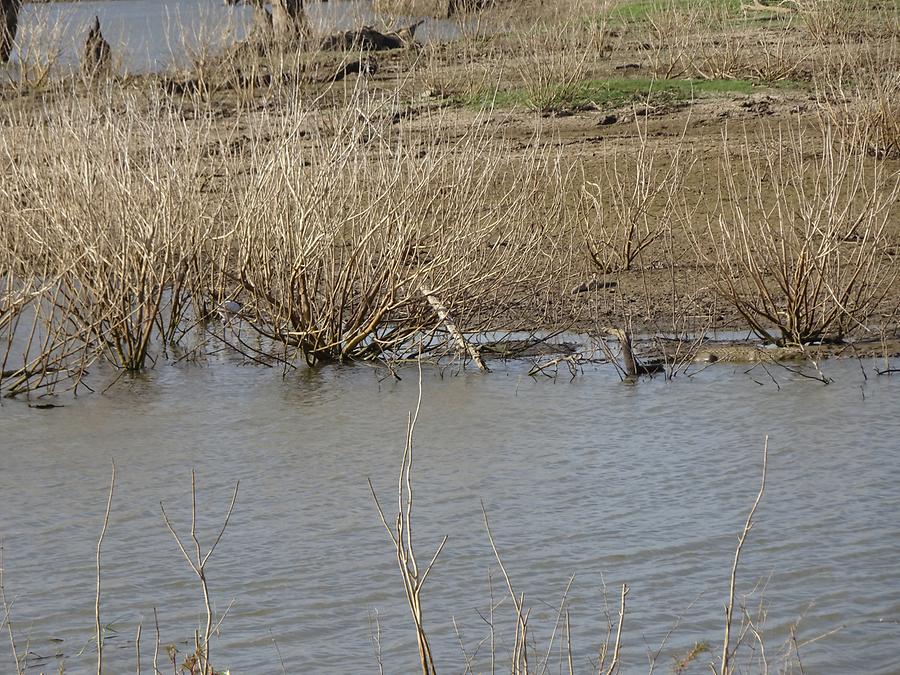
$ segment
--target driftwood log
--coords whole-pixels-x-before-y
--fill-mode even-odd
[[[18,21],[18,14],[21,2],[18,0],[0,0],[0,63],[7,63],[12,50],[17,31]]]
[[[85,77],[90,79],[109,72],[111,57],[111,49],[109,44],[103,37],[100,25],[99,17],[95,16],[94,21],[89,31],[85,42],[82,61],[82,72]]]
[[[489,368],[485,364],[477,347],[465,339],[465,337],[452,320],[447,309],[434,294],[432,291],[420,285],[420,291],[437,315],[439,320],[443,323],[448,332],[457,344],[461,351],[468,354],[477,366],[481,372],[490,372]]]
[[[345,50],[374,51],[403,48],[413,45],[416,30],[424,21],[419,21],[403,29],[386,33],[382,33],[369,26],[364,26],[359,29],[337,33],[322,39],[321,48],[325,50]]]

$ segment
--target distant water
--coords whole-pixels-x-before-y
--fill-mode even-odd
[[[39,46],[45,50],[49,44],[61,44],[65,62],[74,63],[94,16],[100,17],[103,34],[126,69],[138,72],[158,70],[171,65],[187,63],[192,52],[205,48],[219,49],[245,36],[252,19],[252,9],[247,5],[227,6],[219,0],[90,0],[86,1],[24,5],[20,15],[20,43]],[[316,32],[323,34],[365,25],[379,25],[384,22],[373,10],[369,0],[333,0],[329,2],[310,2],[307,9],[312,26]],[[452,21],[427,19],[415,35],[422,42],[451,39],[458,34],[457,24]],[[400,17],[396,20],[401,24],[413,21],[412,17]]]
[[[769,609],[761,626],[774,673],[794,621],[806,673],[900,673],[900,416],[900,377],[862,377],[858,362],[824,363],[835,383],[826,387],[779,370],[777,388],[767,376],[724,365],[709,367],[695,377],[622,385],[608,366],[554,382],[527,378],[527,364],[513,364],[489,374],[426,371],[415,463],[417,551],[425,561],[443,534],[450,538],[424,592],[425,616],[440,672],[463,672],[463,659],[450,618],[455,617],[469,654],[488,635],[489,577],[497,600],[505,593],[482,523],[483,500],[517,592],[525,592],[536,644],[545,647],[569,576],[576,574],[570,593],[576,671],[587,673],[605,628],[603,582],[615,606],[618,583],[630,584],[623,656],[625,673],[647,672],[647,655],[681,616],[660,657],[659,673],[669,672],[673,657],[700,641],[718,644],[733,548],[759,484],[763,437],[770,434],[769,484],[739,572],[738,589],[753,613],[762,599]],[[291,375],[215,361],[207,366],[164,365],[144,376],[46,411],[8,400],[0,408],[0,517],[5,583],[21,648],[27,643],[35,671],[55,672],[61,658],[68,672],[89,672],[93,659],[94,552],[113,458],[119,477],[104,554],[104,602],[109,672],[134,672],[134,634],[142,623],[143,671],[150,672],[156,607],[164,644],[188,640],[201,618],[200,590],[160,518],[160,499],[183,532],[189,524],[189,469],[199,472],[202,541],[209,544],[236,480],[242,481],[234,518],[208,570],[216,610],[228,612],[213,648],[216,666],[237,673],[280,673],[279,652],[288,673],[377,673],[372,636],[379,624],[386,673],[414,672],[417,648],[392,548],[373,506],[367,480],[370,476],[390,514],[393,509],[407,411],[416,404],[416,372],[407,368],[398,382],[367,366],[328,368]],[[499,664],[505,664],[512,635],[512,612],[508,600],[496,610]],[[0,640],[0,672],[12,671],[8,640]],[[473,672],[489,671],[488,646],[481,643]],[[690,672],[708,672],[706,653]]]

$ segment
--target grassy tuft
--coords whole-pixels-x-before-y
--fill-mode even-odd
[[[646,22],[652,14],[669,8],[684,9],[699,7],[705,7],[712,10],[725,10],[736,15],[740,15],[741,5],[740,0],[630,0],[616,4],[610,12],[609,17],[612,21],[622,22]]]
[[[588,108],[616,107],[632,101],[648,99],[678,101],[689,100],[696,97],[726,94],[749,94],[757,87],[749,80],[699,80],[693,79],[671,80],[660,80],[636,78],[611,78],[607,79],[589,79],[544,95],[539,101],[524,88],[501,90],[495,89],[482,89],[460,100],[465,106],[481,109],[487,107],[528,107],[547,112]]]

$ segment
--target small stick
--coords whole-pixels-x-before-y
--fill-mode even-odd
[[[114,460],[112,463],[112,474],[102,529],[98,541],[96,551],[96,586],[95,609],[95,623],[97,646],[97,674],[101,675],[103,662],[103,634],[100,615],[101,611],[101,549],[108,527],[111,506],[114,490],[116,475],[116,466]]]
[[[605,675],[612,675],[617,672],[619,663],[620,652],[622,637],[622,632],[625,615],[625,599],[630,589],[626,584],[623,584],[621,589],[619,618],[616,635],[612,660],[609,667],[606,671]]]
[[[142,628],[142,624],[139,623],[137,630],[135,645],[136,653],[136,675],[141,675],[141,652],[140,648]]]
[[[153,667],[154,675],[161,675],[158,666],[159,649],[161,640],[160,637],[160,631],[157,611],[155,607],[153,608],[156,637],[154,648],[153,661]]]
[[[2,541],[0,541],[0,600],[3,606],[4,614],[3,622],[0,622],[1,627],[4,623],[7,629],[16,669],[16,675],[24,675],[24,667],[19,660],[11,617],[12,603],[8,602],[6,597],[3,576],[3,550]]]
[[[199,630],[196,634],[197,650],[201,663],[202,675],[207,675],[213,671],[210,662],[210,640],[213,629],[213,612],[205,569],[207,563],[219,544],[229,523],[233,513],[239,489],[240,481],[236,483],[223,523],[215,540],[204,555],[196,529],[197,518],[196,495],[196,478],[195,471],[191,470],[191,501],[192,507],[190,537],[194,545],[196,560],[193,559],[181,537],[176,531],[170,520],[162,502],[159,503],[166,527],[173,536],[180,550],[200,582],[206,613],[206,624],[201,645]]]

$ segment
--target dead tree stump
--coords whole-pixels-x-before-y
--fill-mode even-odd
[[[12,51],[17,31],[18,19],[18,14],[21,2],[20,0],[0,0],[0,63],[7,63],[10,55]]]
[[[111,57],[111,49],[109,44],[103,37],[100,26],[99,17],[95,16],[94,22],[90,29],[85,42],[82,63],[82,72],[85,77],[90,79],[109,72]]]

